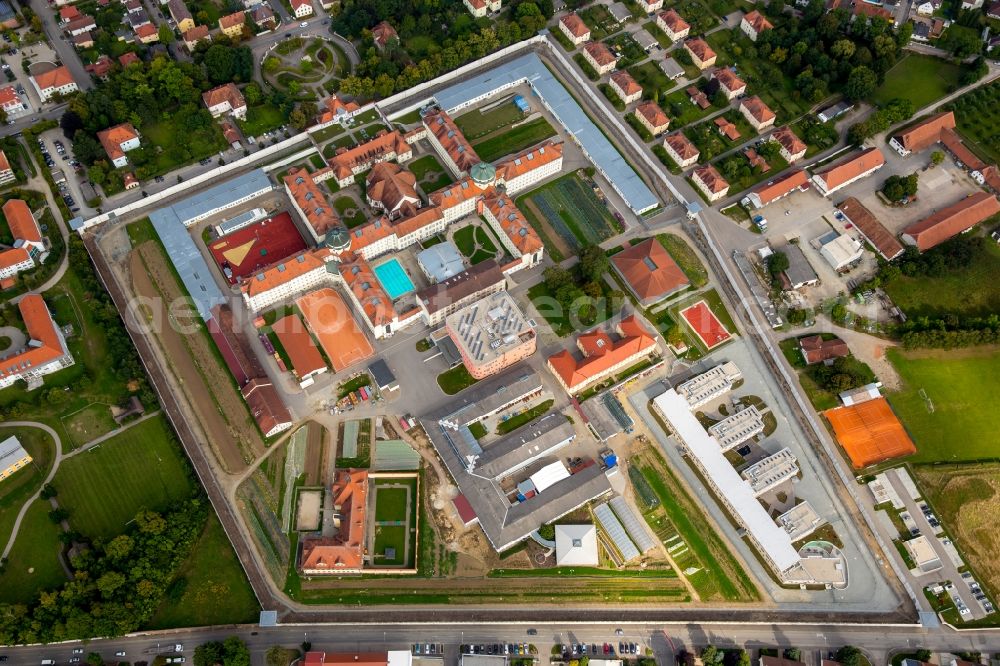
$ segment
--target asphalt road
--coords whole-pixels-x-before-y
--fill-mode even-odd
[[[959,634],[947,628],[931,631],[908,625],[765,624],[737,623],[621,623],[610,621],[575,624],[558,623],[448,624],[431,623],[336,625],[303,624],[263,628],[247,625],[178,630],[138,634],[116,639],[0,649],[0,653],[8,656],[9,663],[32,664],[49,658],[66,665],[77,647],[112,660],[116,652],[125,651],[128,661],[151,660],[155,654],[181,654],[190,660],[197,645],[236,634],[246,641],[253,655],[253,664],[264,664],[264,652],[273,645],[296,647],[309,640],[313,649],[334,652],[377,651],[387,649],[408,649],[414,643],[437,642],[445,645],[445,663],[457,663],[461,643],[534,642],[543,661],[553,644],[578,642],[595,643],[630,641],[651,648],[660,664],[673,664],[672,655],[683,648],[693,651],[709,643],[722,647],[745,647],[749,649],[772,646],[799,647],[806,663],[816,663],[819,657],[848,644],[862,647],[874,664],[883,664],[893,652],[926,648],[936,652],[974,651],[992,653],[1000,642],[1000,631]],[[172,652],[178,642],[185,649],[179,653]],[[537,631],[537,635],[528,635],[529,628]],[[615,633],[621,627],[623,636]]]

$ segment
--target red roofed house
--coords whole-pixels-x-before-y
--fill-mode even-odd
[[[648,15],[661,9],[664,3],[663,0],[638,0],[640,8]]]
[[[742,114],[758,133],[774,125],[776,116],[772,110],[757,96],[753,96],[742,100],[739,107]]]
[[[17,305],[27,332],[28,346],[0,358],[0,388],[5,388],[20,380],[26,381],[31,388],[40,385],[42,376],[72,366],[74,361],[61,330],[52,317],[41,295],[35,294],[26,294]]]
[[[89,15],[81,14],[64,25],[63,30],[70,36],[76,36],[86,32],[96,30],[97,26],[95,19]]]
[[[875,172],[883,166],[885,162],[884,157],[878,147],[873,147],[851,155],[846,158],[824,168],[813,175],[812,180],[820,194],[827,196],[844,187]]]
[[[20,199],[10,199],[3,205],[2,210],[12,237],[14,247],[24,248],[35,258],[44,254],[46,249],[41,229],[26,202]]]
[[[334,513],[334,526],[339,533],[333,537],[307,538],[303,540],[299,562],[299,570],[306,575],[331,575],[362,572],[364,549],[368,484],[368,469],[337,469],[331,490]],[[321,660],[319,664],[332,663]]]
[[[89,64],[85,66],[85,71],[86,71],[95,77],[106,80],[113,66],[113,62],[109,56],[105,54],[101,54],[94,63]]]
[[[1000,203],[994,195],[984,192],[977,192],[946,208],[938,211],[930,216],[906,227],[901,236],[904,242],[915,246],[921,251],[926,251],[961,233],[968,231],[981,222],[1000,213]]]
[[[756,9],[744,15],[740,25],[741,29],[752,41],[756,42],[759,35],[766,30],[772,29],[773,25]]]
[[[424,116],[423,123],[428,130],[427,137],[438,155],[455,175],[461,175],[482,161],[464,135],[451,118],[444,110],[438,110]]]
[[[717,127],[720,134],[731,141],[734,141],[741,138],[741,134],[738,130],[735,124],[723,116],[717,116],[713,122]]]
[[[509,196],[502,194],[486,197],[480,204],[480,212],[496,233],[505,249],[515,258],[520,259],[522,267],[530,267],[538,264],[544,256],[544,246],[538,234],[515,205]]]
[[[241,39],[245,26],[246,16],[243,11],[238,11],[231,14],[220,17],[218,23],[221,32],[232,39]]]
[[[73,5],[63,7],[59,9],[59,20],[60,24],[67,24],[81,16],[80,11]]]
[[[578,361],[567,349],[548,358],[548,366],[562,386],[572,395],[624,368],[631,366],[657,350],[656,338],[643,326],[634,314],[623,319],[617,326],[618,340],[614,342],[605,331],[598,329],[581,334],[577,340],[577,347],[584,357]]]
[[[685,168],[696,163],[700,155],[698,148],[681,132],[678,132],[673,134],[666,136],[663,143],[663,147],[672,160],[681,168]]]
[[[340,219],[309,173],[303,169],[292,168],[283,179],[285,190],[292,202],[294,208],[301,218],[305,221],[314,241],[318,244],[330,230],[342,228]]]
[[[763,156],[761,156],[753,147],[748,147],[743,150],[744,157],[748,160],[751,169],[758,173],[767,173],[771,169],[770,165]]]
[[[486,17],[489,12],[498,12],[502,9],[502,4],[501,0],[463,0],[463,3],[473,16],[477,18],[481,18]]]
[[[892,136],[889,143],[901,156],[906,156],[913,152],[920,152],[941,140],[943,130],[956,128],[956,120],[953,112],[949,111],[937,114]]]
[[[690,25],[672,8],[658,14],[656,21],[656,25],[663,31],[672,42],[676,42],[687,37],[690,31]]]
[[[124,173],[123,180],[124,190],[129,190],[137,188],[140,186],[140,182],[132,172]]]
[[[690,86],[685,91],[689,98],[692,104],[704,110],[710,107],[711,103],[706,93],[695,86]]]
[[[241,388],[241,392],[249,408],[251,413],[265,437],[270,437],[291,428],[293,424],[292,418],[277,391],[268,379],[262,377],[252,379]]]
[[[684,49],[690,54],[695,65],[701,70],[703,70],[714,65],[718,56],[704,39],[698,37],[689,39],[684,42]]]
[[[140,147],[139,135],[131,123],[123,123],[98,132],[96,136],[115,167],[120,168],[127,166],[128,162],[126,152]]]
[[[623,70],[618,70],[613,73],[610,78],[609,85],[622,102],[626,104],[639,100],[642,95],[643,89],[627,71]]]
[[[659,105],[652,101],[647,101],[638,105],[635,110],[634,114],[641,124],[655,137],[668,130],[670,120],[659,106]]]
[[[835,358],[846,357],[850,355],[850,351],[846,342],[836,337],[826,341],[821,335],[805,336],[799,339],[799,347],[806,364],[810,365],[822,362],[832,362]]]
[[[66,95],[79,90],[78,86],[67,67],[64,65],[29,78],[35,88],[42,102],[46,102],[57,94]]]
[[[278,24],[276,16],[273,10],[266,3],[261,3],[251,9],[250,14],[251,20],[262,30],[272,30],[276,28]]]
[[[314,15],[314,9],[310,1],[311,0],[290,0],[291,7],[292,7],[294,16],[299,19]]]
[[[589,40],[591,36],[591,32],[583,20],[575,13],[569,13],[560,18],[559,23],[559,27],[561,31],[574,46],[578,45]]]
[[[614,70],[617,63],[617,59],[607,46],[600,42],[592,42],[587,43],[584,47],[583,55],[585,60],[594,68],[598,75],[602,75]]]
[[[793,132],[789,126],[784,126],[774,131],[769,138],[769,141],[777,142],[780,146],[780,154],[789,164],[793,163],[804,156],[807,150],[807,145]]]
[[[723,68],[715,71],[712,76],[717,81],[727,100],[731,100],[746,92],[746,83],[731,70],[727,68]]]
[[[245,119],[247,111],[245,99],[234,83],[227,83],[203,93],[203,101],[213,117],[217,117],[229,113],[240,119]]]
[[[120,64],[123,68],[127,68],[131,64],[136,62],[140,62],[140,58],[133,52],[128,52],[118,57],[118,59]]]
[[[16,175],[11,166],[3,150],[0,150],[0,186],[16,181]]]
[[[611,263],[635,297],[645,308],[691,285],[689,280],[659,241],[654,236],[612,256]]]
[[[382,21],[372,29],[373,40],[377,48],[382,49],[386,48],[393,40],[398,43],[398,35],[395,29],[386,21]]]
[[[137,27],[134,32],[138,41],[144,44],[154,43],[159,41],[159,35],[157,27],[150,23],[146,23]]]
[[[21,97],[13,85],[11,85],[0,88],[0,107],[7,113],[10,118],[14,117],[18,114],[23,113],[25,109],[25,104]]]
[[[421,200],[416,190],[416,177],[409,171],[392,162],[380,162],[373,166],[366,180],[366,199],[370,207],[374,210],[383,212],[391,221],[405,214],[409,215],[416,211],[421,205]]]
[[[754,208],[761,208],[796,191],[802,191],[808,187],[809,178],[804,170],[798,169],[780,178],[760,186],[746,197]]]
[[[387,132],[382,129],[377,136],[366,142],[352,148],[338,148],[334,156],[329,159],[329,164],[340,187],[346,187],[352,184],[356,176],[370,169],[379,162],[394,161],[404,162],[412,158],[412,148],[401,133],[397,131]]]
[[[728,192],[729,184],[712,165],[707,164],[698,167],[692,173],[691,179],[711,203],[725,197]]]
[[[316,125],[322,126],[326,126],[334,122],[343,122],[354,117],[360,110],[360,106],[355,102],[344,102],[338,98],[336,94],[333,94],[323,102],[316,120]]]
[[[211,41],[211,36],[208,26],[203,25],[199,25],[183,33],[182,38],[187,49],[190,51],[194,49],[200,41],[207,40]]]
[[[74,47],[81,49],[88,49],[94,46],[95,42],[91,31],[86,31],[72,37]]]

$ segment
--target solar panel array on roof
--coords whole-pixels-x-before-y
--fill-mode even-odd
[[[659,204],[656,197],[601,131],[595,125],[563,86],[535,54],[531,53],[497,66],[438,92],[435,96],[439,104],[450,113],[472,100],[487,96],[495,91],[511,87],[521,81],[527,81],[553,114],[586,152],[597,167],[604,173],[632,210],[638,213],[654,208]]]
[[[626,562],[639,557],[640,553],[626,532],[622,524],[611,509],[607,502],[596,507],[594,511],[595,516],[602,527],[615,544]]]
[[[375,443],[371,469],[379,471],[406,471],[419,469],[420,456],[409,444],[402,440],[380,440]]]
[[[344,432],[342,444],[341,457],[346,458],[354,458],[358,456],[357,444],[360,421],[356,420],[350,420],[345,422],[344,427]]]
[[[648,552],[656,547],[656,541],[644,523],[627,502],[624,497],[618,496],[610,500],[609,504],[624,526],[630,537],[642,553]]]

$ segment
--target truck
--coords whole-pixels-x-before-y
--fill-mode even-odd
[[[767,220],[761,215],[757,215],[752,218],[753,223],[757,228],[761,232],[765,232],[768,227]]]

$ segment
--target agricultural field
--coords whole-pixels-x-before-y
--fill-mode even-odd
[[[530,221],[532,217],[543,218],[562,238],[571,247],[577,249],[603,241],[618,233],[618,224],[609,211],[607,206],[594,192],[592,187],[582,179],[578,173],[571,173],[557,179],[520,197],[516,203]]]
[[[556,135],[556,131],[544,117],[539,117],[504,131],[492,133],[476,142],[472,142],[473,147],[481,159],[486,162],[492,162],[502,157],[527,149],[544,140]]]
[[[910,317],[937,316],[953,313],[962,316],[987,316],[1000,310],[1000,291],[996,286],[996,276],[1000,274],[1000,246],[988,239],[975,249],[971,260],[965,268],[949,270],[940,275],[932,277],[913,277],[898,275],[883,286],[895,304]]]
[[[70,525],[89,538],[109,538],[123,532],[126,523],[142,508],[158,511],[168,509],[173,502],[189,497],[198,486],[191,474],[191,469],[164,416],[159,415],[131,427],[87,452],[63,461],[53,481],[61,505],[70,511]]]
[[[995,556],[1000,548],[1000,533],[995,529],[1000,516],[1000,465],[990,464],[940,465],[917,465],[913,467],[919,485],[944,526],[949,530],[966,561],[978,579],[995,598],[1000,591],[1000,560]]]
[[[513,102],[513,95],[492,104],[488,110],[476,109],[455,118],[455,123],[470,142],[474,141],[513,124],[518,121],[523,119],[524,115]]]
[[[209,517],[200,539],[194,546],[187,560],[168,589],[165,600],[146,628],[155,630],[185,627],[251,623],[257,621],[260,608],[240,563],[215,513]]]
[[[495,257],[498,249],[489,232],[483,227],[470,224],[456,231],[453,236],[454,243],[461,253],[474,265]]]
[[[955,88],[960,77],[962,67],[937,57],[913,53],[908,53],[895,64],[885,75],[885,81],[874,93],[872,101],[881,105],[895,98],[910,99],[915,109],[919,109],[943,97]]]
[[[981,157],[992,163],[1000,162],[1000,132],[996,131],[1000,124],[1000,82],[994,82],[964,94],[946,107],[955,112],[958,129],[966,143]]]
[[[995,407],[992,397],[1000,394],[1000,347],[979,347],[953,350],[905,350],[889,348],[887,356],[900,375],[903,383],[902,389],[888,394],[889,402],[917,445],[917,454],[912,458],[913,462],[955,462],[1000,459],[1000,445],[995,434],[1000,430],[1000,412]]]

